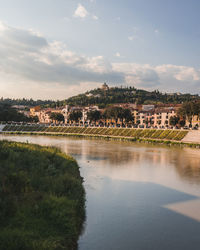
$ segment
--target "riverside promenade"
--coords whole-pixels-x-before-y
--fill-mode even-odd
[[[0,133],[20,133],[24,134],[31,133],[46,135],[68,135],[89,136],[108,137],[117,138],[121,138],[128,139],[133,138],[145,140],[149,140],[168,141],[180,142],[188,144],[200,144],[200,130],[196,130],[164,129],[147,129],[125,128],[110,128],[88,127],[74,127],[69,126],[65,127],[61,126],[42,126],[37,124],[27,125],[15,125],[5,124],[7,125],[0,124]]]
[[[186,136],[182,139],[182,142],[189,143],[199,143],[200,145],[200,130],[190,130]]]

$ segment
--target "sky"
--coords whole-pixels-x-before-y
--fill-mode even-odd
[[[148,90],[153,90],[157,89],[162,92],[176,92],[200,94],[200,17],[199,13],[200,7],[200,0],[85,0],[0,0],[0,97],[44,99],[62,99],[99,87],[105,82],[112,86],[131,86]]]

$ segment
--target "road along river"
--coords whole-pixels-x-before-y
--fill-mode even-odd
[[[75,157],[80,167],[82,177],[84,178],[84,184],[86,191],[86,206],[87,218],[85,224],[85,228],[79,240],[79,250],[86,250],[162,250],[200,250],[200,150],[198,149],[157,146],[136,143],[86,139],[80,139],[63,137],[31,136],[18,136],[0,135],[0,139],[5,139],[15,141],[34,143],[59,147],[66,153]]]

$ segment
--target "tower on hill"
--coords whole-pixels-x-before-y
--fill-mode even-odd
[[[109,87],[106,83],[105,81],[101,88],[103,90],[109,90]]]

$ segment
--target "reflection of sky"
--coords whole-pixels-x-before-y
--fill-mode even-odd
[[[150,243],[150,249],[197,249],[193,242],[200,242],[199,236],[200,230],[200,192],[200,157],[199,150],[187,148],[183,149],[113,141],[93,140],[87,140],[59,137],[23,136],[10,136],[10,140],[27,141],[44,145],[51,145],[59,147],[65,152],[74,156],[77,160],[80,166],[81,174],[84,178],[87,198],[87,214],[88,214],[86,230],[80,241],[81,250],[99,249],[128,249],[135,244],[135,249],[148,249],[143,247]],[[101,248],[101,241],[105,242],[107,248]],[[163,241],[167,242],[166,248],[162,245]],[[116,248],[116,244],[110,245],[113,241],[117,243],[118,248]],[[127,248],[122,248],[122,244],[126,244]],[[130,239],[130,232],[134,237]],[[124,241],[119,242],[123,237]],[[194,245],[190,247],[191,242]],[[157,235],[156,240],[153,238]],[[8,136],[0,136],[3,138]],[[141,241],[141,236],[144,242]]]
[[[115,180],[124,180],[150,182],[157,183],[187,193],[200,196],[200,151],[196,149],[184,148],[185,149],[156,146],[113,141],[97,140],[79,140],[71,138],[57,137],[47,137],[35,136],[33,137],[13,136],[9,139],[15,140],[26,141],[37,143],[44,145],[51,145],[59,147],[65,152],[74,156],[78,161],[80,166],[84,166],[81,170],[84,177],[93,176],[102,177],[106,176]],[[93,182],[92,179],[88,178],[87,183]]]
[[[96,190],[90,189],[87,190],[88,199],[87,200],[87,211],[88,215],[86,228],[84,233],[79,240],[79,250],[98,250],[102,249],[109,250],[123,249],[130,250],[134,249],[138,250],[143,249],[156,250],[154,249],[171,250],[184,250],[188,249],[195,250],[199,249],[200,237],[199,239],[200,227],[200,223],[187,217],[183,216],[165,208],[166,204],[177,203],[194,200],[196,197],[152,183],[135,182],[116,180],[114,181],[108,178],[104,178],[99,186]]]

